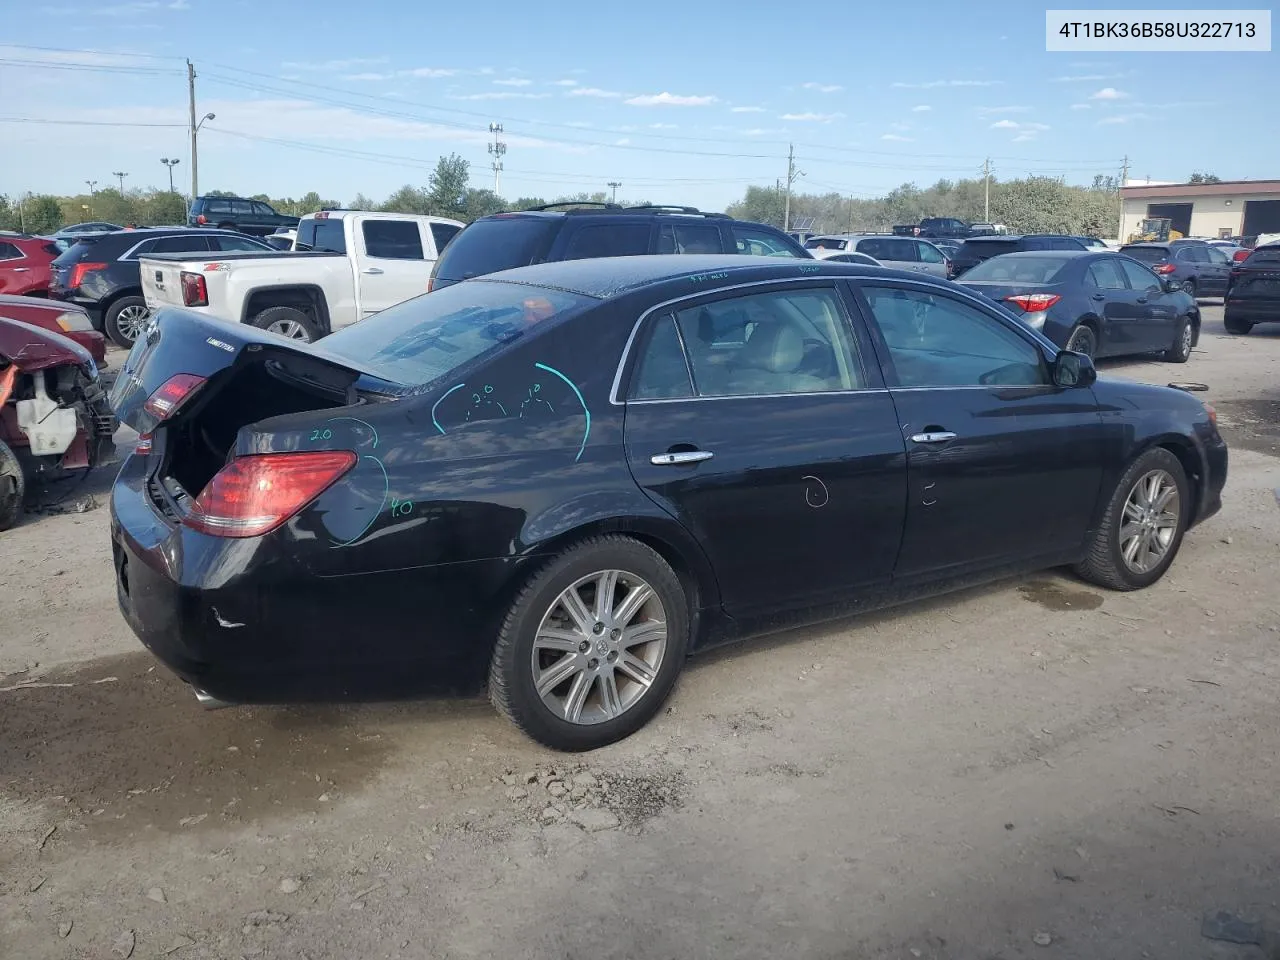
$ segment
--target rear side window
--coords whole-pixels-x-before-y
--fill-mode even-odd
[[[246,237],[220,236],[208,238],[211,249],[226,252],[266,252],[270,251],[270,245],[257,242]]]
[[[842,251],[847,249],[849,241],[845,239],[833,238],[812,238],[804,244],[806,249],[833,250],[838,250]]]
[[[714,254],[723,252],[719,228],[711,223],[660,223],[656,253],[661,254]]]
[[[57,257],[62,253],[62,249],[55,243],[47,243],[42,245],[42,250],[47,254],[53,257]]]
[[[302,220],[298,230],[298,243],[315,250],[320,250],[346,254],[344,227],[341,220],[321,219]]]
[[[231,208],[230,202],[224,199],[213,199],[206,201],[204,208],[206,214],[225,214],[229,213]]]
[[[984,241],[965,241],[957,253],[957,257],[977,260],[981,260],[1018,250],[1018,242],[1014,240]]]
[[[414,221],[384,220],[367,219],[362,222],[362,233],[367,255],[374,258],[408,260],[423,260],[424,256],[419,225]]]
[[[253,215],[260,216],[264,216],[268,217],[276,215],[274,210],[265,203],[255,201],[252,205]]]
[[[460,232],[442,253],[436,269],[437,277],[448,280],[462,280],[539,262],[545,257],[561,221],[557,219],[529,217],[497,217],[492,219],[476,221]]]
[[[232,211],[235,216],[242,217],[252,216],[254,213],[254,205],[251,201],[243,200],[233,200],[231,204]]]
[[[1050,249],[1057,250],[1080,250],[1085,248],[1084,243],[1073,238],[1062,237],[1062,238],[1051,238]]]
[[[196,252],[204,252],[211,249],[208,237],[204,235],[197,235],[162,237],[153,241],[150,245],[139,250],[137,255],[150,254]]]
[[[664,315],[652,326],[637,369],[632,399],[641,400],[686,398],[693,396],[693,389],[683,347],[680,341],[674,320],[671,315]]]
[[[6,260],[19,259],[23,257],[21,250],[14,244],[6,242],[0,242],[0,260]]]
[[[392,307],[325,338],[325,349],[367,366],[392,381],[413,385],[428,384],[478,357],[534,334],[536,325],[561,321],[600,301],[578,294],[538,287],[482,280],[455,284]]]
[[[437,252],[443,251],[448,244],[461,229],[461,227],[451,224],[439,223],[431,223],[430,228]]]
[[[66,266],[86,260],[93,254],[98,242],[97,238],[91,239],[79,239],[53,261],[55,266]]]
[[[1154,247],[1135,247],[1123,247],[1120,252],[1128,256],[1145,263],[1154,264],[1168,258],[1169,252],[1166,248]]]
[[[563,260],[572,260],[607,257],[644,255],[648,253],[650,229],[649,223],[622,223],[618,224],[595,224],[580,226],[571,236],[563,255]]]

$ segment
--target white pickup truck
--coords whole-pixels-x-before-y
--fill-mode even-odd
[[[335,210],[310,214],[301,219],[293,250],[274,254],[233,254],[195,259],[188,254],[157,255],[139,258],[143,295],[151,312],[165,306],[181,306],[225,320],[243,322],[297,339],[311,341],[427,291],[431,270],[442,249],[464,225],[458,221],[431,216]]]

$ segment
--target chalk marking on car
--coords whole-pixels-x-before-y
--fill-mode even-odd
[[[451,394],[456,391],[465,387],[465,382],[456,385],[445,392],[433,405],[431,409],[431,417],[433,423],[441,435],[445,435],[447,433],[436,418],[436,411],[440,404]]]
[[[369,429],[373,435],[373,440],[372,447],[377,449],[378,443],[378,434],[376,429],[370,424],[358,418],[343,416],[345,417],[335,417],[325,421],[327,423],[332,423],[342,421],[351,421],[362,425]]]
[[[236,628],[244,627],[246,623],[240,622],[236,622],[230,621],[224,618],[214,606],[212,611],[220,627],[231,629]]]
[[[808,506],[815,509],[819,509],[827,505],[830,499],[828,488],[822,480],[816,476],[810,475],[804,475],[801,480],[812,481],[817,484],[820,489],[821,498],[820,502],[814,502],[817,498],[815,494],[816,492],[811,484],[806,484],[805,493],[805,501]]]
[[[378,465],[384,480],[384,490],[379,507],[372,515],[365,527],[354,537],[346,541],[335,544],[334,547],[344,547],[354,543],[365,535],[372,526],[386,504],[389,493],[389,478],[385,466],[379,458],[369,455],[364,455],[361,460],[371,460]]]
[[[565,374],[554,368],[539,362],[535,362],[535,367],[558,376],[571,388],[582,406],[586,421],[584,435],[578,452],[574,459],[574,463],[579,462],[585,449],[591,426],[591,416],[583,395],[575,384]]]

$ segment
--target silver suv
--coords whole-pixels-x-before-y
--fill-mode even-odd
[[[917,271],[945,279],[947,275],[947,258],[932,242],[917,238],[872,234],[842,234],[815,236],[806,241],[804,246],[815,258],[826,259],[837,255],[854,252],[870,256],[886,267]]]

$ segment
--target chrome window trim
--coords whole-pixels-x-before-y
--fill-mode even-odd
[[[3,242],[12,247],[16,250],[18,255],[15,257],[0,257],[0,263],[10,263],[28,259],[25,252],[18,244],[5,240]]]
[[[939,292],[939,284],[914,278],[853,275],[810,274],[805,276],[753,281],[687,294],[661,302],[645,310],[635,322],[625,344],[611,384],[609,403],[613,406],[624,406],[628,403],[683,402],[688,399],[703,400],[744,399],[738,396],[681,398],[631,401],[619,398],[621,379],[635,344],[640,328],[651,315],[665,309],[674,309],[674,305],[706,296],[722,294],[740,290],[812,283],[816,280],[898,285],[927,292]],[[1053,343],[1037,331],[1011,318],[1007,321],[997,315],[993,320],[1006,326],[1016,334],[1022,336],[1051,357],[1060,351]],[[968,385],[950,386],[862,388],[849,391],[822,391],[821,394],[874,392],[879,391],[939,389],[1011,389],[1012,385]],[[952,281],[942,291],[958,298],[986,314],[993,313],[991,302]],[[813,393],[755,396],[808,396],[819,395]],[[1019,385],[1038,389],[1044,385]]]
[[[695,402],[770,399],[804,397],[808,398],[832,396],[884,393],[890,392],[888,388],[862,388],[846,390],[833,390],[781,393],[721,395],[701,397],[697,396],[676,398],[659,398],[630,400],[626,401],[626,405],[663,404]]]

